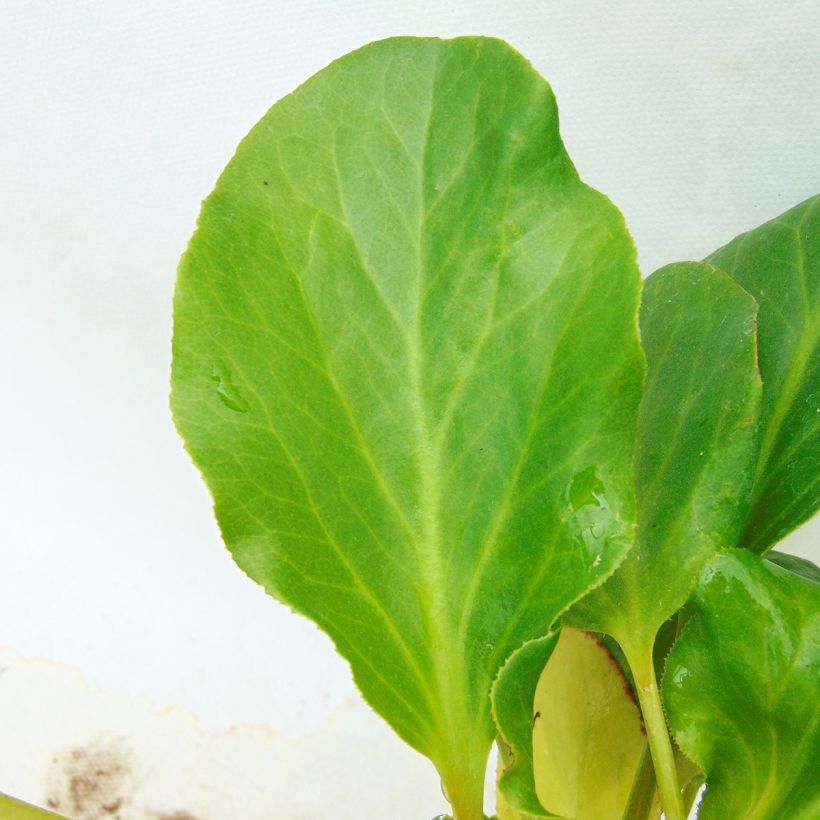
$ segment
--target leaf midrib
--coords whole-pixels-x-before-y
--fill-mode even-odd
[[[456,644],[453,627],[448,611],[448,576],[443,563],[441,523],[441,474],[442,456],[439,442],[435,440],[429,410],[425,403],[423,363],[423,326],[426,286],[425,242],[428,210],[425,205],[425,183],[436,90],[443,58],[439,49],[432,77],[420,162],[418,166],[416,252],[416,282],[414,324],[409,335],[410,379],[417,436],[416,456],[420,481],[419,496],[423,524],[418,559],[426,582],[423,587],[427,605],[424,610],[426,632],[430,637],[430,651],[436,685],[442,700],[440,713],[436,712],[435,717],[442,720],[439,729],[444,735],[445,757],[458,755],[457,749],[464,749],[476,759],[481,760],[485,751],[472,741],[467,726],[482,735],[484,728],[468,718],[469,698],[460,690],[467,678],[467,663],[463,645]],[[459,760],[448,760],[444,766],[461,765]],[[463,771],[469,771],[473,766],[465,765]]]
[[[403,322],[382,290],[353,231],[346,205],[336,141],[332,157],[344,227],[357,254],[360,268],[400,332],[407,354],[415,443],[415,461],[418,473],[418,498],[421,526],[415,526],[401,513],[407,529],[408,540],[415,554],[421,582],[418,587],[430,662],[433,666],[434,687],[439,696],[437,700],[428,680],[419,673],[430,695],[430,714],[452,749],[467,700],[455,687],[465,679],[465,661],[460,646],[456,652],[448,610],[447,577],[442,561],[441,504],[441,451],[434,436],[428,408],[424,400],[423,317],[426,268],[424,258],[426,213],[424,201],[424,184],[436,85],[441,63],[439,53],[430,88],[421,160],[414,163],[417,174],[417,192],[416,225],[405,223],[415,254],[415,307],[410,328]],[[357,439],[368,454],[368,464],[384,496],[394,505],[399,505],[395,495],[379,469],[362,433]],[[334,381],[334,386],[358,432],[360,428],[340,386]],[[384,120],[394,127],[384,111]],[[436,746],[436,739],[431,737],[431,745]]]

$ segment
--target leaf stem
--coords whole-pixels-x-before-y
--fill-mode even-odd
[[[469,796],[466,800],[458,800],[454,798],[451,804],[453,820],[484,820],[485,816],[483,810],[483,801],[477,802]]]
[[[439,769],[444,796],[450,802],[453,820],[484,820],[485,816],[483,809],[483,797],[484,777],[478,770],[466,771],[462,769],[447,770]]]
[[[647,646],[642,646],[638,652],[624,647],[625,654],[632,670],[643,715],[650,749],[662,805],[667,820],[685,820],[686,816],[677,773],[677,769],[655,674],[651,640]]]
[[[642,754],[631,789],[628,802],[623,815],[623,820],[646,820],[650,817],[657,790],[657,784],[650,749],[647,744]]]

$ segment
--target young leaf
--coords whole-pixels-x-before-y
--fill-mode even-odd
[[[701,263],[678,263],[659,270],[646,281],[641,311],[641,335],[647,358],[647,378],[640,410],[636,465],[639,528],[637,546],[611,579],[572,608],[569,621],[613,635],[629,655],[629,647],[652,645],[659,627],[684,604],[703,565],[722,547],[734,545],[742,522],[754,463],[761,384],[756,368],[755,329],[756,306],[752,298],[721,271]]]
[[[541,817],[564,817],[582,820],[621,820],[646,742],[641,725],[640,714],[630,686],[617,662],[603,645],[590,634],[564,626],[554,651],[547,643],[534,642],[517,651],[500,672],[493,690],[494,715],[502,737],[502,762],[507,762],[498,781],[499,794],[508,806]],[[544,667],[544,655],[550,656]]]
[[[817,682],[820,671],[820,586],[741,550],[732,550],[715,558],[705,569],[693,598],[694,613],[669,656],[664,681],[664,695],[672,730],[683,751],[703,768],[707,776],[707,790],[698,815],[700,820],[741,817],[750,820],[813,820],[820,815],[820,792],[817,787],[817,773],[820,760],[820,701]]]
[[[809,519],[820,506],[820,196],[815,196],[771,221],[739,237],[710,256],[707,261],[722,268],[759,301],[759,355],[763,386],[761,447],[752,491],[753,501],[737,545],[763,553],[801,523]]]
[[[614,206],[580,181],[560,141],[554,98],[547,84],[518,53],[497,39],[397,39],[370,45],[334,63],[273,107],[245,139],[202,208],[199,225],[181,264],[176,291],[172,404],[178,428],[211,490],[221,531],[238,564],[273,595],[316,621],[334,640],[365,696],[404,739],[436,763],[458,819],[480,817],[485,761],[493,735],[489,698],[490,683],[512,649],[545,632],[561,610],[612,571],[631,543],[634,515],[630,458],[643,368],[635,321],[640,283],[630,239]]]

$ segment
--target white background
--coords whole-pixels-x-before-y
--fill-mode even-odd
[[[206,492],[174,432],[167,407],[173,282],[177,262],[193,229],[199,206],[241,138],[272,103],[336,57],[366,42],[394,34],[487,34],[505,38],[531,59],[557,92],[564,140],[584,179],[610,196],[627,216],[645,274],[664,262],[701,257],[737,234],[792,206],[820,189],[820,75],[816,2],[496,2],[209,2],[30,2],[6,0],[0,8],[0,412],[0,645],[78,667],[93,685],[118,694],[187,707],[213,729],[239,722],[266,723],[282,732],[302,735],[322,728],[335,706],[356,695],[346,665],[314,626],[266,597],[235,568],[219,539]],[[817,521],[797,534],[790,548],[819,559]],[[407,789],[429,789],[431,805],[444,810],[433,774],[407,782]],[[382,759],[379,778],[393,778],[400,795],[404,773]],[[339,806],[331,805],[305,817],[342,817]],[[343,757],[337,762],[342,776],[363,762]],[[382,816],[405,817],[393,796]],[[317,789],[308,771],[293,790]],[[252,805],[233,816],[255,818]]]

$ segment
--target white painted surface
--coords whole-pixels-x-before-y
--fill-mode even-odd
[[[236,723],[267,724],[276,731],[308,736],[327,724],[339,708],[357,697],[346,665],[311,624],[270,600],[235,568],[219,540],[206,492],[180,446],[166,409],[174,268],[191,232],[199,206],[239,140],[272,103],[334,58],[368,41],[393,34],[489,34],[509,39],[551,81],[559,100],[564,138],[583,178],[609,195],[625,213],[647,272],[666,261],[700,257],[721,243],[815,193],[820,183],[820,122],[816,6],[813,1],[731,3],[591,2],[334,2],[79,2],[6,0],[0,14],[0,357],[5,399],[0,407],[0,545],[0,644],[75,666],[121,705],[139,697],[192,710],[206,730],[223,731]],[[375,738],[384,770],[369,785],[375,816],[399,817],[394,804],[443,807],[435,775],[408,777],[408,751],[359,705],[347,732]],[[290,784],[307,802],[281,818],[340,817],[338,803],[317,807],[309,773]],[[56,709],[24,725],[56,749],[66,732]],[[790,541],[793,550],[820,559],[820,526],[815,522]],[[352,748],[337,759],[342,782],[359,783],[363,764]],[[238,819],[259,817],[250,805],[230,815]],[[5,769],[0,767],[0,788],[14,788]],[[0,732],[0,749],[13,741]]]

